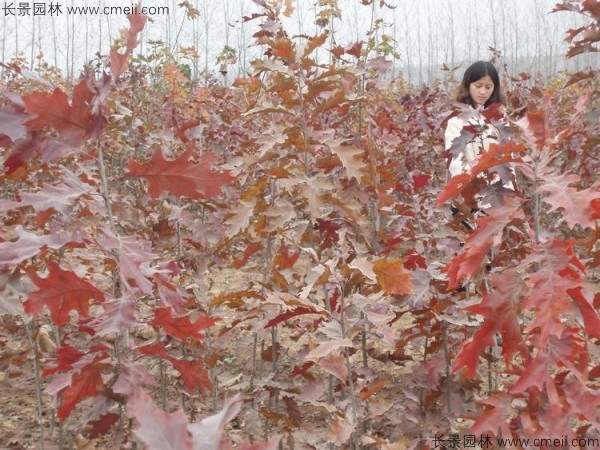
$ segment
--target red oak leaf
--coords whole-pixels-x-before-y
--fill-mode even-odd
[[[25,138],[18,140],[15,144],[12,152],[3,164],[7,167],[7,174],[11,174],[34,158],[39,158],[45,163],[67,155],[73,152],[74,148],[70,145],[48,136],[44,136],[41,132],[34,131]]]
[[[528,328],[532,330],[539,328],[540,332],[540,347],[546,348],[548,336],[553,335],[560,338],[565,328],[560,318],[567,313],[573,312],[574,308],[567,295],[567,291],[577,289],[581,284],[581,275],[585,269],[583,265],[575,255],[573,250],[574,242],[558,240],[549,240],[533,247],[533,251],[522,263],[536,268],[529,276],[529,280],[532,284],[532,292],[524,302],[523,309],[535,309],[536,313]]]
[[[504,205],[486,210],[487,216],[477,219],[478,227],[469,238],[465,244],[463,251],[449,262],[444,269],[448,276],[449,281],[448,290],[454,290],[462,280],[475,274],[492,247],[500,245],[503,231],[506,226],[516,217],[521,217],[523,214],[520,207],[522,201],[515,197],[506,197]]]
[[[139,393],[144,386],[157,386],[156,380],[154,378],[147,370],[145,364],[140,360],[136,361],[125,361],[125,363],[121,365],[119,374],[117,380],[112,387],[113,392],[117,394],[122,394],[128,398],[132,398]]]
[[[425,186],[428,184],[432,177],[432,176],[428,174],[414,173],[413,175],[412,173],[413,187],[413,191],[417,192],[416,191]]]
[[[72,369],[74,364],[82,358],[83,354],[81,353],[75,348],[70,345],[64,345],[57,349],[56,353],[57,359],[57,366],[52,368],[48,368],[43,371],[42,376],[46,377],[53,374],[57,372],[66,372]]]
[[[478,175],[495,166],[512,162],[518,162],[521,160],[516,155],[521,154],[526,150],[525,146],[511,141],[503,145],[495,144],[491,144],[487,152],[481,154],[478,158],[475,165],[469,173],[462,173],[454,176],[439,195],[437,202],[438,207],[442,206],[447,200],[456,196],[464,190]]]
[[[32,117],[26,114],[18,108],[14,106],[7,106],[0,108],[0,135],[6,135],[14,142],[26,136],[27,130],[25,122]]]
[[[134,176],[146,178],[149,184],[148,191],[151,198],[155,199],[160,197],[164,192],[169,192],[178,197],[185,197],[194,199],[205,198],[215,198],[219,196],[223,186],[231,184],[235,179],[228,171],[216,172],[212,171],[211,167],[217,158],[215,154],[209,153],[203,155],[199,164],[188,161],[193,151],[191,147],[174,160],[165,160],[159,147],[156,147],[150,161],[142,165],[131,158],[128,163],[129,171],[128,176]]]
[[[334,355],[330,354],[326,356],[317,360],[317,364],[326,372],[334,376],[339,379],[344,383],[346,383],[348,379],[348,373],[345,359],[344,355]]]
[[[476,164],[472,169],[470,174],[471,179],[475,177],[479,174],[495,166],[512,162],[519,162],[522,160],[515,155],[523,154],[526,150],[526,147],[521,144],[517,144],[511,141],[503,145],[492,143],[487,151],[481,154],[478,159]]]
[[[344,339],[336,339],[323,342],[309,352],[306,356],[306,358],[318,361],[321,358],[323,358],[343,347],[353,347],[352,341],[346,338]]]
[[[254,242],[250,242],[244,251],[242,256],[234,261],[231,265],[235,268],[238,269],[242,267],[247,263],[251,256],[262,249],[263,249],[263,245],[259,243]]]
[[[52,93],[44,92],[35,92],[23,97],[26,112],[35,117],[24,124],[32,131],[41,130],[51,125],[60,136],[61,141],[73,146],[82,145],[84,137],[88,136],[93,121],[92,104],[94,96],[88,87],[87,80],[83,79],[73,88],[73,97],[72,104],[69,104],[67,95],[57,87]]]
[[[356,58],[360,58],[361,56],[363,41],[357,41],[351,46],[346,49],[346,53],[356,57]]]
[[[214,325],[220,319],[213,319],[206,316],[199,316],[193,323],[190,319],[190,315],[177,317],[173,316],[171,308],[159,308],[155,310],[155,316],[152,324],[157,327],[162,328],[167,334],[180,339],[193,338],[201,340],[205,337],[199,332]]]
[[[24,230],[22,226],[18,225],[15,229],[16,234],[20,237],[15,242],[7,241],[0,243],[0,268],[5,268],[10,267],[37,255],[43,247],[48,247],[54,249],[58,249],[68,245],[72,247],[80,247],[81,236],[75,233],[63,232],[59,232],[41,236],[36,235]]]
[[[459,194],[470,181],[471,179],[470,175],[466,173],[461,173],[461,174],[454,176],[438,196],[437,202],[437,206],[440,207],[449,199],[454,197]]]
[[[104,303],[104,307],[105,313],[91,324],[98,330],[97,332],[98,337],[112,334],[116,334],[127,328],[133,326],[137,323],[135,315],[136,305],[132,296],[126,294],[117,299]]]
[[[540,348],[535,358],[526,365],[524,370],[520,377],[511,390],[511,393],[522,393],[534,386],[542,392],[545,385],[550,396],[556,389],[552,375],[553,371],[553,366],[558,363],[566,367],[585,385],[581,372],[575,366],[577,360],[587,353],[584,347],[581,345],[582,341],[574,336],[573,331],[567,330],[562,337],[549,336],[547,348]]]
[[[549,135],[547,123],[547,114],[543,111],[530,111],[527,115],[515,123],[523,130],[524,137],[530,142],[540,148],[542,148]]]
[[[296,376],[301,375],[307,372],[311,367],[315,365],[315,362],[311,361],[305,363],[298,367],[294,368],[294,369],[291,373],[292,376]]]
[[[389,384],[389,380],[377,379],[373,384],[369,386],[365,386],[360,392],[361,399],[367,400],[379,392],[383,389]]]
[[[326,31],[325,33],[318,35],[309,38],[308,43],[304,51],[304,56],[306,57],[311,53],[317,48],[322,46],[326,41],[328,37],[328,33]],[[290,0],[287,2],[291,4]]]
[[[74,272],[62,270],[55,262],[49,262],[48,266],[49,274],[47,278],[39,278],[33,269],[28,271],[29,276],[39,290],[30,293],[28,300],[24,302],[24,311],[37,317],[45,305],[50,309],[50,317],[57,326],[62,326],[69,322],[69,312],[75,309],[82,318],[88,316],[90,304],[94,301],[101,303],[105,300],[104,293],[80,278]]]
[[[337,139],[327,143],[331,151],[340,159],[341,163],[346,170],[346,174],[349,179],[353,177],[357,180],[361,180],[361,175],[366,166],[360,157],[365,151],[364,149],[350,144],[346,145],[343,139]]]
[[[265,326],[265,328],[269,328],[277,325],[282,322],[284,322],[289,319],[300,315],[313,314],[323,314],[323,312],[317,311],[313,309],[305,307],[300,307],[293,310],[285,312],[270,320]]]
[[[149,263],[157,259],[159,257],[151,252],[152,244],[148,241],[141,241],[132,236],[118,236],[112,233],[111,229],[103,228],[104,235],[98,241],[99,245],[110,252],[117,250],[120,256],[119,261],[120,274],[124,286],[135,296],[140,290],[146,294],[153,294],[153,284],[147,277],[152,274],[152,270],[148,268]]]
[[[289,38],[285,37],[278,37],[273,40],[266,39],[261,42],[270,46],[272,49],[267,51],[273,56],[278,57],[289,63],[294,62],[296,57],[295,46],[293,42]]]
[[[174,134],[176,138],[180,139],[184,142],[189,142],[190,139],[185,135],[187,131],[196,127],[202,123],[196,118],[188,120],[174,130]]]
[[[110,64],[111,72],[116,80],[125,70],[128,58],[138,43],[137,36],[142,30],[144,27],[148,18],[146,15],[140,14],[129,14],[127,17],[130,23],[129,28],[120,31],[125,41],[125,49],[123,53],[119,53],[116,49],[112,49],[110,53]],[[139,10],[141,2],[135,7]]]
[[[186,360],[169,357],[168,361],[172,363],[179,373],[190,394],[194,393],[198,390],[205,395],[211,393],[213,386],[210,380],[209,375],[203,360],[202,359],[190,360]]]
[[[154,403],[149,396],[140,391],[136,396],[129,401],[127,405],[128,412],[130,416],[136,419],[138,426],[133,429],[133,433],[138,441],[143,444],[145,449],[152,450],[191,450],[193,447],[188,427],[187,417],[183,411],[179,410],[174,413],[167,413],[159,409]]]
[[[511,403],[515,398],[506,393],[497,393],[482,402],[488,406],[479,413],[479,416],[471,428],[471,432],[480,436],[486,435],[488,433],[497,433],[500,428],[504,438],[509,438],[513,436],[511,429],[505,418],[509,416],[512,410]]]
[[[157,343],[146,345],[138,348],[139,352],[143,354],[157,356],[171,363],[179,372],[183,381],[190,393],[195,392],[197,388],[204,394],[209,393],[212,388],[212,384],[210,380],[204,363],[202,359],[190,360],[179,359],[172,357],[167,353],[166,349],[161,343]]]
[[[598,412],[600,409],[600,395],[589,388],[585,387],[578,383],[572,378],[567,378],[565,385],[563,387],[567,401],[571,407],[571,410],[576,411],[582,416],[586,418],[596,429],[600,429],[600,422],[598,419]]]
[[[154,280],[156,284],[159,296],[163,304],[168,307],[172,307],[177,313],[183,313],[186,302],[175,286],[168,281],[165,277],[160,274],[154,274]]]
[[[521,331],[517,314],[520,307],[520,300],[522,296],[523,284],[519,282],[519,274],[515,271],[508,271],[504,274],[493,276],[492,279],[495,289],[484,297],[481,302],[465,309],[469,312],[482,315],[485,321],[471,338],[462,344],[459,353],[454,360],[452,366],[454,373],[465,366],[464,376],[469,377],[475,376],[480,356],[487,346],[493,345],[496,333],[501,334],[503,341],[502,354],[508,366],[513,365],[513,358],[517,351],[523,349]]]
[[[120,417],[119,414],[113,413],[107,413],[102,416],[96,420],[89,422],[86,427],[87,429],[85,433],[86,437],[90,439],[94,439],[109,432],[113,425],[117,423]]]
[[[567,292],[576,304],[580,311],[587,332],[589,336],[600,340],[600,318],[597,310],[593,308],[593,302],[586,297],[586,293],[580,286],[579,288],[567,290]]]
[[[101,374],[102,370],[111,366],[108,364],[96,361],[84,367],[72,377],[71,384],[59,392],[62,399],[61,406],[58,408],[57,415],[59,419],[64,420],[68,417],[76,405],[87,397],[94,397],[100,394],[105,386]]]
[[[289,251],[289,247],[285,245],[281,245],[279,249],[274,261],[276,266],[280,270],[289,269],[295,264],[299,257],[300,253],[298,251],[290,255]]]
[[[241,409],[242,401],[239,394],[229,399],[225,400],[222,410],[218,413],[204,419],[198,423],[190,425],[188,428],[192,434],[194,443],[194,450],[221,450],[221,437],[224,430],[228,423],[238,414]]]
[[[158,356],[164,359],[170,358],[166,351],[164,345],[159,342],[157,342],[150,344],[141,346],[138,349],[141,354]]]
[[[411,279],[411,272],[404,268],[404,260],[397,258],[395,259],[382,259],[376,260],[373,264],[373,272],[376,274],[377,280],[385,293],[389,294],[404,295],[410,295],[413,291],[413,287]]]
[[[31,206],[37,212],[42,212],[52,208],[63,214],[67,214],[70,208],[76,201],[80,197],[90,191],[91,187],[80,182],[76,175],[63,167],[62,174],[63,176],[60,184],[54,185],[43,183],[38,191],[33,193],[24,192],[20,194],[20,201],[0,201],[0,211],[4,211]]]
[[[569,227],[573,227],[578,223],[584,228],[594,228],[596,220],[598,219],[597,212],[598,206],[596,202],[600,201],[600,186],[596,185],[584,190],[578,190],[569,186],[573,182],[579,181],[579,177],[574,175],[570,176],[566,176],[559,174],[549,174],[542,177],[543,183],[539,187],[537,192],[547,192],[550,194],[542,199],[551,206],[550,211],[554,211],[559,209],[563,209],[563,218]]]
[[[345,444],[350,438],[355,429],[355,426],[351,424],[347,418],[339,416],[335,416],[329,424],[329,429],[327,435],[327,440],[337,446],[341,446]]]

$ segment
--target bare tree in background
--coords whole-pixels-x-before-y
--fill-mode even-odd
[[[18,20],[16,16],[15,17],[15,54],[18,54],[19,52],[19,26],[17,20]]]
[[[246,14],[245,6],[243,2],[240,2],[240,20],[239,18],[240,26],[236,28],[237,30],[237,41],[238,51],[237,68],[238,76],[244,76],[248,69],[247,56],[247,49],[248,45],[247,38],[247,28],[243,18]],[[299,14],[299,7],[296,12]]]
[[[70,49],[71,53],[70,57],[71,61],[71,69],[69,77],[71,79],[73,79],[75,71],[75,52],[76,32],[75,19],[75,15],[71,15],[71,45]],[[75,5],[74,4],[74,0],[71,0],[71,6]],[[69,20],[69,15],[67,15],[67,27]]]
[[[449,57],[450,57],[449,61],[451,66],[454,67],[455,63],[455,34],[454,13],[454,9],[452,0],[447,0],[447,4],[449,12],[448,21],[449,29],[446,49],[450,53]],[[448,58],[445,59],[448,61]]]
[[[204,71],[205,81],[208,81],[209,69],[210,39],[210,26],[214,18],[214,14],[216,9],[212,7],[210,0],[201,0],[198,10],[200,11],[200,18],[202,22],[204,29],[203,28],[204,46],[203,50],[204,56]]]
[[[1,56],[3,64],[6,60],[6,46],[7,22],[7,17],[5,14],[3,18],[2,37],[2,52]],[[4,77],[4,70],[5,70],[3,66],[0,66],[0,77]]]
[[[496,48],[498,47],[497,38],[496,21],[496,17],[494,9],[494,2],[493,0],[489,0],[490,14],[491,12],[490,18],[492,29],[492,45],[495,49]]]
[[[34,66],[35,54],[36,33],[35,20],[35,16],[32,10],[31,12],[32,28],[31,35],[31,39],[30,60],[30,70],[33,70]]]
[[[511,44],[513,64],[515,71],[519,71],[520,63],[520,54],[519,50],[521,47],[521,42],[519,38],[519,16],[517,13],[517,8],[515,3],[513,3],[511,8],[511,12],[510,17],[512,18],[511,23],[511,28],[512,32],[510,35],[512,39]]]
[[[196,56],[192,60],[193,69],[192,72],[192,77],[195,81],[199,76],[199,57],[200,39],[201,35],[200,31],[199,22],[196,18],[192,22],[192,41]],[[199,10],[198,0],[194,0],[193,4],[195,9]]]
[[[418,75],[419,85],[423,85],[423,58],[422,49],[423,47],[422,42],[421,27],[417,27],[417,40],[418,56],[419,66],[418,71]],[[420,7],[421,3],[419,1],[416,5],[417,10],[417,14],[420,14]]]
[[[442,62],[454,66],[462,62],[488,58],[488,46],[496,47],[504,56],[510,72],[538,72],[548,76],[567,65],[575,70],[598,65],[597,54],[583,54],[566,62],[562,56],[565,52],[564,35],[566,30],[582,25],[577,14],[548,14],[558,0],[483,0],[400,0],[386,2],[396,6],[395,10],[380,11],[376,5],[377,17],[384,19],[401,51],[401,65],[408,69],[407,79],[412,82],[430,81],[439,76],[438,67]],[[69,78],[96,53],[106,54],[108,46],[119,36],[114,17],[109,14],[100,14],[96,17],[67,16],[66,5],[96,5],[102,8],[108,4],[131,4],[135,2],[63,0],[62,14],[31,18],[6,15],[1,19],[2,60],[11,59],[12,55],[22,52],[31,60],[28,67],[36,67],[35,60],[40,53],[44,53],[48,61],[62,69]],[[241,18],[257,10],[252,0],[189,0],[200,12],[199,20],[183,21],[184,9],[177,6],[182,0],[155,0],[152,4],[169,5],[170,15],[152,17],[153,23],[143,30],[139,52],[146,52],[148,39],[161,39],[173,49],[178,45],[193,46],[198,53],[192,58],[194,78],[198,78],[203,71],[207,74],[215,70],[213,63],[223,45],[237,47],[237,73],[242,76],[252,58],[259,57],[260,49],[250,47],[250,37],[258,21],[244,23]],[[361,4],[361,0],[338,0],[344,19],[338,23],[329,22],[329,31],[334,31],[336,43],[345,46],[362,39],[371,19],[372,3],[367,7]],[[295,0],[296,15],[285,25],[297,28],[297,34],[312,34],[313,30],[322,32],[322,28],[313,29],[316,13],[315,0]],[[218,28],[224,19],[226,29]]]
[[[479,18],[477,4],[476,0],[473,4],[474,6],[470,9],[473,11],[473,15],[475,28],[475,40],[466,44],[468,45],[472,45],[476,48],[476,52],[475,59],[480,61],[480,48],[479,44],[481,37],[481,31]]]
[[[411,45],[412,43],[409,34],[409,30],[413,27],[411,27],[409,22],[410,16],[407,3],[404,3],[403,8],[404,28],[405,54],[406,64],[408,68],[407,72],[408,76],[408,82],[410,83],[412,82],[411,75]]]
[[[427,2],[427,20],[428,42],[428,80],[432,80],[434,75],[434,67],[433,60],[434,62],[433,39],[433,33],[431,11],[430,4],[431,3]]]

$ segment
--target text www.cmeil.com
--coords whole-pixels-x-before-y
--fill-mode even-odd
[[[128,6],[65,6],[58,2],[52,2],[48,3],[42,2],[4,2],[2,9],[4,16],[50,16],[57,16],[66,13],[70,15],[118,15],[141,14],[153,16],[156,15],[169,15],[170,11],[168,6],[139,6],[132,4]]]
[[[566,448],[570,447],[577,448],[600,448],[600,439],[596,438],[569,438],[567,435],[560,438],[536,438],[532,439],[524,438],[493,438],[488,435],[477,436],[475,435],[463,435],[453,434],[446,437],[433,436],[432,440],[435,448],[446,449],[475,448],[494,448],[497,446],[510,448],[514,447],[531,448],[540,448],[551,447]]]

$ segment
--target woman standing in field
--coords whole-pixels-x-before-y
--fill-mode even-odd
[[[447,123],[445,134],[445,149],[449,158],[448,169],[451,177],[464,173],[470,173],[478,158],[481,153],[488,151],[490,144],[505,141],[509,128],[505,118],[498,72],[492,63],[484,61],[478,61],[470,66],[465,72],[456,97],[456,108]],[[514,174],[512,168],[502,165],[492,167],[487,177],[479,177],[486,188],[484,194],[479,194],[473,199],[465,199],[468,206],[472,209],[482,209],[497,203],[498,194],[507,189],[514,190]]]

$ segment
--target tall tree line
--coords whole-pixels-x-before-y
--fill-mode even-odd
[[[342,18],[332,18],[329,27],[335,44],[348,45],[364,38],[374,21],[380,20],[387,25],[379,28],[378,35],[386,34],[392,38],[400,57],[395,66],[395,74],[402,72],[411,83],[425,83],[444,74],[440,70],[444,63],[451,68],[490,57],[492,48],[501,52],[511,72],[539,72],[546,75],[564,69],[565,31],[580,25],[581,18],[571,13],[549,14],[557,0],[387,0],[391,8],[381,6],[378,1],[366,7],[360,0],[337,0]],[[217,58],[226,45],[236,51],[235,76],[246,72],[252,59],[260,56],[252,45],[252,34],[256,31],[257,21],[245,22],[241,19],[256,10],[251,0],[191,0],[183,3],[173,0],[153,0],[143,4],[154,7],[167,6],[170,10],[169,15],[155,15],[142,36],[141,52],[147,50],[145,43],[160,41],[178,58],[180,48],[193,46],[197,52],[196,56],[183,62],[191,64],[192,74],[196,79],[218,70]],[[106,54],[119,29],[126,25],[125,16],[109,15],[67,15],[66,6],[118,6],[124,3],[113,0],[90,2],[83,0],[63,0],[61,14],[29,16],[9,15],[3,10],[0,55],[5,63],[17,55],[35,70],[39,55],[62,70],[67,77],[75,77],[83,65],[98,53]],[[314,33],[318,0],[296,0],[294,14],[284,22],[291,33],[306,34]],[[578,70],[589,65],[598,66],[598,56],[587,54],[572,59],[568,68]],[[190,18],[190,7],[198,14]]]

